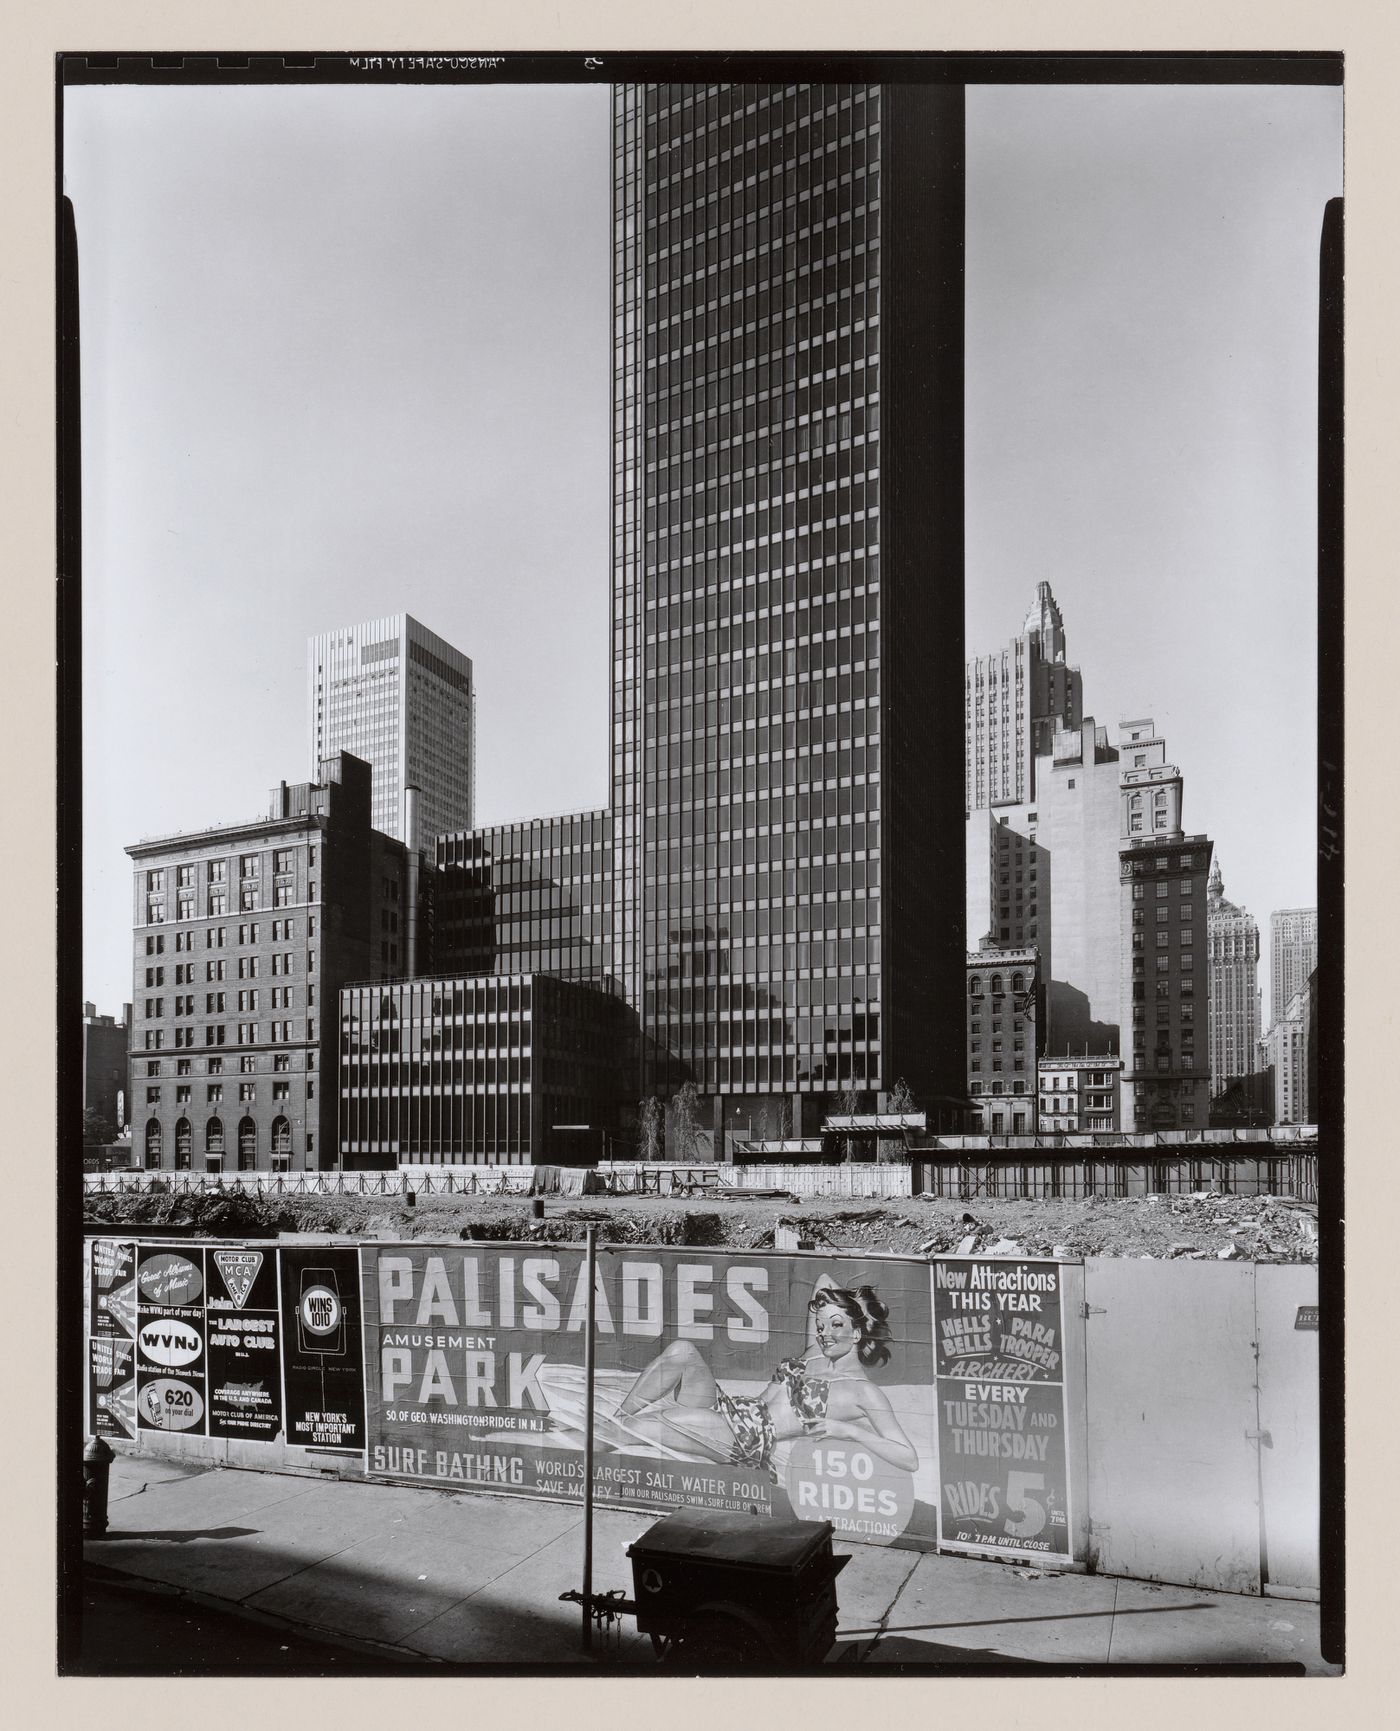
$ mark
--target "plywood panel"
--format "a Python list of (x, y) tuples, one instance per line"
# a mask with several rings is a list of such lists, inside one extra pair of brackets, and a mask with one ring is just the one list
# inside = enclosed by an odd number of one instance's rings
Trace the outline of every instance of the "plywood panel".
[(1090, 1546), (1101, 1572), (1237, 1592), (1259, 1593), (1259, 1478), (1254, 1434), (1257, 1430), (1253, 1269), (1249, 1264), (1160, 1262), (1092, 1257), (1085, 1265)]
[(1319, 1589), (1319, 1448), (1318, 1331), (1295, 1327), (1299, 1308), (1318, 1305), (1317, 1269), (1304, 1265), (1260, 1265), (1255, 1269), (1259, 1351), (1260, 1468), (1263, 1499), (1263, 1531), (1265, 1578), (1270, 1585), (1315, 1592)]

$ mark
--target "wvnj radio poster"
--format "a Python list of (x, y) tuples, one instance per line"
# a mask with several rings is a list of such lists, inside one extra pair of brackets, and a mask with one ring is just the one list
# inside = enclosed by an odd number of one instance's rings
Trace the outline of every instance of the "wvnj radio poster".
[(142, 1431), (191, 1432), (206, 1434), (206, 1384), (205, 1251), (202, 1247), (138, 1244), (136, 1250), (136, 1404), (138, 1428)]
[(936, 1353), (941, 1547), (1070, 1561), (1072, 1546), (1066, 1451), (1062, 1278), (1058, 1263), (997, 1258), (939, 1258), (932, 1269)]
[(229, 1246), (207, 1250), (206, 1336), (208, 1355), (208, 1432), (211, 1437), (272, 1441), (282, 1429), (277, 1263), (275, 1249)]
[[(619, 1246), (600, 1253), (596, 1289), (595, 1492), (627, 1506), (746, 1512), (831, 1521), (839, 1538), (933, 1548), (937, 1516), (930, 1288), (925, 1265), (836, 1255), (826, 1259)], [(572, 1500), (583, 1493), (584, 1338), (589, 1286), (583, 1252), (563, 1247), (433, 1245), (419, 1242), (364, 1247), (364, 1289), (369, 1389), (369, 1472), (374, 1475)]]
[(291, 1446), (363, 1455), (365, 1447), (365, 1385), (359, 1254), (357, 1247), (321, 1245), (279, 1247), (285, 1441)]

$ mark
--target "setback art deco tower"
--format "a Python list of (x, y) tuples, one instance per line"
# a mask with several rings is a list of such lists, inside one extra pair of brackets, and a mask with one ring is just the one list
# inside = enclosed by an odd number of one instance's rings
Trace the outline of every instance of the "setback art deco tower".
[(1317, 965), (1317, 908), (1291, 908), (1272, 912), (1270, 918), (1271, 1006), (1270, 1026), (1285, 1019), (1291, 999), (1306, 988), (1309, 977)]
[(1207, 930), (1209, 961), (1209, 1021), (1211, 1096), (1220, 1095), (1233, 1079), (1254, 1074), (1258, 1068), (1258, 983), (1259, 934), (1253, 915), (1224, 898), (1223, 879), (1217, 858), (1208, 883)]
[(855, 1089), (870, 1106), (902, 1077), (930, 1112), (962, 1092), (962, 398), (963, 92), (959, 86), (649, 85), (614, 89), (613, 966), (624, 994), (640, 1013), (639, 1090), (668, 1095), (685, 1079), (699, 1086), (706, 1125), (736, 1136), (814, 1129), (825, 1099)]
[(1048, 582), (1041, 581), (1019, 635), (1001, 650), (969, 659), (965, 673), (965, 799), (968, 812), (984, 807), (1033, 802), (1036, 797), (1036, 759), (1052, 754), (1056, 733), (1075, 729), (1084, 719), (1080, 670), (1067, 664), (1063, 619)]

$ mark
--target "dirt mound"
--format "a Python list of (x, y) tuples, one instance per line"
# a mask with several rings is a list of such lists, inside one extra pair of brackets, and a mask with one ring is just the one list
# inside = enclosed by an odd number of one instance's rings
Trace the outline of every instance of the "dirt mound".
[(376, 1237), (578, 1243), (588, 1220), (598, 1223), (600, 1242), (771, 1250), (778, 1227), (791, 1228), (805, 1247), (843, 1253), (1058, 1255), (1309, 1262), (1317, 1260), (1316, 1207), (1290, 1199), (1204, 1194), (1131, 1198), (954, 1201), (928, 1197), (865, 1205), (841, 1200), (727, 1200), (698, 1204), (682, 1199), (590, 1198), (586, 1203), (547, 1198), (542, 1219), (535, 1219), (528, 1198), (463, 1196), (422, 1197), (412, 1208), (399, 1196), (306, 1196), (271, 1198), (216, 1193), (185, 1195), (94, 1195), (86, 1199), (85, 1220), (89, 1227), (180, 1226), (196, 1236), (261, 1237), (286, 1232), (327, 1233)]

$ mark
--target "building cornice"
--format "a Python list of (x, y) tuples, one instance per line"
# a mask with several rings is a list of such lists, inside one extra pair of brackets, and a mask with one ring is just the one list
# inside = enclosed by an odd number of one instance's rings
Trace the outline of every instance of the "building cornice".
[(238, 846), (261, 836), (283, 836), (304, 832), (310, 828), (325, 830), (329, 824), (325, 813), (305, 813), (285, 818), (267, 818), (257, 821), (211, 827), (195, 832), (172, 832), (168, 835), (146, 838), (127, 846), (124, 851), (133, 859), (148, 858), (155, 854), (190, 850), (206, 846)]

